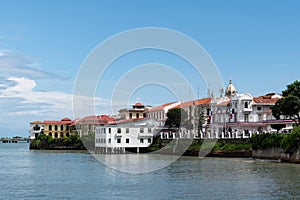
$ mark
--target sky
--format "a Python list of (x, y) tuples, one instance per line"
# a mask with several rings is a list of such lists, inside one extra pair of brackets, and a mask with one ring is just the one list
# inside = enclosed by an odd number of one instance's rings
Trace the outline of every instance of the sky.
[[(102, 43), (116, 34), (133, 29), (148, 27), (156, 27), (173, 30), (183, 34), (191, 38), (203, 47), (215, 64), (225, 86), (232, 80), (239, 93), (249, 93), (254, 96), (263, 95), (272, 92), (280, 93), (285, 89), (287, 84), (299, 79), (300, 71), (300, 1), (233, 1), (204, 1), (198, 0), (180, 1), (154, 0), (150, 1), (78, 0), (47, 0), (43, 1), (33, 0), (12, 0), (8, 1), (0, 0), (0, 137), (28, 136), (29, 122), (37, 120), (59, 120), (65, 117), (74, 118), (73, 106), (74, 88), (78, 83), (77, 78), (81, 68), (93, 50)], [(117, 114), (117, 110), (123, 106), (129, 107), (132, 103), (139, 102), (154, 106), (173, 101), (207, 97), (209, 86), (205, 85), (205, 80), (195, 72), (190, 63), (174, 54), (156, 49), (141, 49), (121, 56), (110, 65), (98, 80), (93, 97), (84, 95), (80, 96), (81, 101), (88, 103), (95, 99), (95, 114)], [(137, 85), (126, 100), (113, 93), (119, 88), (125, 87), (124, 83), (134, 82), (135, 78), (122, 79), (131, 72), (146, 63), (158, 63), (169, 67), (170, 73), (157, 70), (150, 70), (149, 74), (141, 77), (163, 79), (174, 72), (184, 77), (191, 87), (191, 91), (184, 89), (179, 89), (186, 92), (184, 98), (179, 98), (173, 90), (161, 84)], [(113, 100), (116, 106), (113, 110), (110, 105)], [(179, 79), (175, 78), (172, 86), (176, 85)], [(99, 55), (100, 61), (104, 55)], [(109, 51), (116, 51), (112, 47)]]

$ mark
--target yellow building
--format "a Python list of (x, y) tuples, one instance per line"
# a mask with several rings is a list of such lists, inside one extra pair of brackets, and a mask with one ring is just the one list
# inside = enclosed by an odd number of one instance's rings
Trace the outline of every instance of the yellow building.
[(61, 138), (65, 136), (68, 137), (71, 135), (71, 125), (73, 121), (72, 120), (68, 118), (65, 118), (59, 121), (44, 121), (44, 134), (47, 135), (51, 136), (54, 138)]

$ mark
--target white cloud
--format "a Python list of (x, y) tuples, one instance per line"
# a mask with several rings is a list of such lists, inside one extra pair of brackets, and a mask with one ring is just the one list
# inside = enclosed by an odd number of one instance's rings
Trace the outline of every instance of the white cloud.
[(11, 77), (15, 76), (16, 77), (28, 77), (34, 79), (39, 79), (60, 78), (59, 76), (49, 72), (41, 70), (36, 68), (38, 65), (32, 61), (26, 58), (25, 56), (12, 51), (6, 50), (0, 50), (0, 73), (2, 76)]
[[(2, 116), (3, 119), (6, 116), (12, 116), (31, 115), (45, 117), (54, 117), (51, 119), (55, 119), (57, 117), (68, 116), (72, 116), (73, 113), (72, 106), (73, 95), (62, 92), (56, 91), (43, 92), (41, 91), (33, 91), (37, 84), (34, 80), (23, 77), (21, 78), (15, 77), (11, 77), (6, 79), (7, 81), (11, 81), (15, 84), (2, 84), (3, 89), (0, 89), (0, 98), (2, 101), (2, 105), (9, 105), (9, 102), (14, 102), (13, 108), (10, 108), (9, 112)], [(106, 100), (99, 98), (90, 97), (84, 96), (80, 96), (76, 98), (81, 100), (80, 101), (84, 102), (79, 109), (83, 111), (88, 110), (87, 108), (94, 105), (94, 99), (95, 101), (95, 106), (101, 106), (106, 104), (108, 102)], [(94, 114), (93, 112), (88, 114)]]

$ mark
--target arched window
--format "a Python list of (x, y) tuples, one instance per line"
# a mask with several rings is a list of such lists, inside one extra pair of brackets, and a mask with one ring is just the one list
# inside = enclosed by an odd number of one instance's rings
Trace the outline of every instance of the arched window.
[(60, 133), (60, 136), (61, 138), (65, 136), (64, 135), (63, 133)]
[(58, 138), (58, 134), (59, 133), (55, 132), (54, 137), (57, 138)]
[(40, 126), (39, 125), (35, 125), (33, 128), (34, 131), (39, 131), (40, 130)]
[(55, 130), (59, 129), (58, 128), (57, 124), (56, 126), (55, 124)]
[(63, 129), (63, 125), (62, 126), (61, 124), (60, 129), (62, 132), (64, 128)]
[(66, 135), (66, 137), (69, 137), (69, 132), (67, 132)]
[(50, 132), (48, 135), (52, 137), (52, 133)]
[(244, 108), (248, 108), (248, 102), (245, 102), (244, 107)]
[(49, 125), (49, 129), (51, 132), (52, 128), (52, 125)]

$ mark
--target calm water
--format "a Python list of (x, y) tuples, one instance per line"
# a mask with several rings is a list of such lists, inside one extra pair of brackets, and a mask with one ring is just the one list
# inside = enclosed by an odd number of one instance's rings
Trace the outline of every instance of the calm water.
[[(81, 152), (59, 151), (28, 151), (28, 144), (0, 144), (0, 199), (234, 199), (300, 199), (300, 165), (266, 162), (268, 161), (256, 161), (249, 159), (196, 158), (184, 157), (165, 168), (153, 172), (140, 174), (133, 174), (115, 171), (98, 162), (94, 157), (87, 153)], [(143, 158), (139, 155), (138, 159)]]

